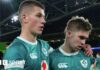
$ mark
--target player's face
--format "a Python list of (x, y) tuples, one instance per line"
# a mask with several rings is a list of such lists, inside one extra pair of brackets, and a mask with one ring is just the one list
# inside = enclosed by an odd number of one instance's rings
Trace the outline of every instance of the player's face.
[(83, 31), (79, 31), (77, 32), (71, 32), (69, 36), (69, 40), (68, 38), (69, 42), (69, 44), (72, 50), (75, 51), (80, 50), (81, 49), (84, 44), (85, 46), (85, 43), (89, 36), (89, 32)]
[(44, 28), (45, 20), (45, 14), (43, 9), (39, 7), (33, 7), (32, 13), (31, 11), (30, 14), (26, 17), (28, 17), (28, 27), (29, 31), (33, 34), (39, 35), (42, 34), (43, 28)]

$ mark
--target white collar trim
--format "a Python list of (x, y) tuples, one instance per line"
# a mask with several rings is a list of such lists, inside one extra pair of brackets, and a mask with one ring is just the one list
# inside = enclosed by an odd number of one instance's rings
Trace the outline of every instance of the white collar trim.
[(64, 51), (61, 47), (59, 47), (59, 51), (63, 54), (67, 56), (71, 56), (76, 55), (80, 52), (78, 51), (74, 53), (68, 53)]
[(17, 38), (29, 44), (33, 45), (37, 45), (37, 39), (35, 42), (31, 42), (23, 38), (18, 36)]

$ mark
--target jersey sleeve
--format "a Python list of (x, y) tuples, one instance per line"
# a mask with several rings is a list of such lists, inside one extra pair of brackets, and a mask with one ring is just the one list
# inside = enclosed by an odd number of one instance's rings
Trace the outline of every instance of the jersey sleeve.
[(99, 65), (100, 63), (100, 58), (96, 58), (96, 61)]
[(6, 51), (4, 55), (3, 60), (4, 69), (7, 70), (23, 70), (25, 62), (25, 61), (22, 55), (25, 55), (21, 53), (23, 52), (19, 50), (21, 49), (17, 48), (21, 46), (10, 46)]

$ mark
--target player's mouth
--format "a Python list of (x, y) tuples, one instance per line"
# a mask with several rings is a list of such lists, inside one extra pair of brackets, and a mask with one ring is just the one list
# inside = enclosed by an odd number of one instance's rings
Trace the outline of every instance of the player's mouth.
[(76, 50), (80, 50), (82, 47), (83, 46), (78, 46), (77, 45)]
[(44, 27), (45, 26), (40, 26), (39, 29), (41, 31), (43, 31)]

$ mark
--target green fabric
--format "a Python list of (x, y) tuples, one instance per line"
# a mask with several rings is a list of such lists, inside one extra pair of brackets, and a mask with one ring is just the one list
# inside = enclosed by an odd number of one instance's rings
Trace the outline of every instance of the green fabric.
[(96, 58), (96, 62), (97, 62), (96, 66), (96, 70), (100, 70), (100, 58)]
[(90, 70), (91, 62), (92, 58), (87, 56), (86, 56), (81, 50), (78, 54), (69, 56), (62, 54), (59, 50), (59, 49), (55, 50), (54, 52), (50, 53), (50, 65), (49, 63), (50, 67), (50, 70)]
[[(11, 66), (9, 66), (10, 68), (5, 69), (7, 70), (11, 69), (9, 70), (41, 70), (42, 68), (42, 67), (46, 68), (47, 65), (48, 67), (49, 61), (48, 53), (49, 47), (49, 46), (45, 41), (38, 39), (40, 40), (36, 40), (38, 41), (37, 44), (33, 45), (23, 41), (17, 38), (10, 44), (10, 45), (8, 49), (6, 51), (4, 56), (4, 60), (13, 61), (13, 60), (16, 61), (20, 61), (24, 60), (25, 61), (25, 65), (24, 63), (21, 67), (21, 65), (15, 65), (17, 66), (13, 65), (15, 66), (12, 65), (12, 67), (10, 63), (9, 65)], [(19, 66), (18, 68), (16, 67)], [(5, 67), (7, 67), (6, 65)], [(43, 66), (42, 65), (43, 63)], [(25, 67), (22, 67), (23, 66)]]

